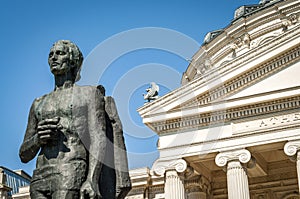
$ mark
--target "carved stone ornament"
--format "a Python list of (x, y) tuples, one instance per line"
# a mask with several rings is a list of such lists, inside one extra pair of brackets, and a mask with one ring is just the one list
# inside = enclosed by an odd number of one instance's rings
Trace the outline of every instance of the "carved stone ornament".
[(283, 26), (285, 29), (289, 26), (294, 25), (299, 21), (299, 16), (296, 14), (294, 13), (285, 18), (281, 19), (281, 22)]
[(181, 159), (179, 159), (177, 160), (168, 161), (164, 162), (156, 161), (153, 166), (153, 170), (156, 175), (164, 175), (165, 171), (168, 170), (175, 170), (180, 173), (184, 172), (187, 168), (187, 164), (185, 160)]
[(298, 151), (300, 148), (300, 140), (296, 140), (298, 141), (291, 141), (287, 142), (284, 146), (284, 151), (286, 155), (291, 156), (295, 156)]
[(227, 165), (228, 161), (237, 160), (238, 160), (242, 163), (246, 163), (250, 161), (251, 157), (251, 153), (247, 150), (246, 149), (242, 149), (240, 150), (224, 152), (218, 154), (215, 159), (215, 163), (220, 167)]

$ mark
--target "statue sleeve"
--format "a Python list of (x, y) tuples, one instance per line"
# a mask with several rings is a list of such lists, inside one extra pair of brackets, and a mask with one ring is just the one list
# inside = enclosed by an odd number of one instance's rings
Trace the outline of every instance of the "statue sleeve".
[(35, 115), (35, 105), (36, 101), (34, 101), (30, 109), (28, 120), (27, 128), (25, 134), (23, 142), (19, 151), (19, 155), (22, 162), (25, 163), (26, 163), (33, 159), (39, 151), (40, 147), (37, 141), (37, 123), (38, 123), (37, 119)]

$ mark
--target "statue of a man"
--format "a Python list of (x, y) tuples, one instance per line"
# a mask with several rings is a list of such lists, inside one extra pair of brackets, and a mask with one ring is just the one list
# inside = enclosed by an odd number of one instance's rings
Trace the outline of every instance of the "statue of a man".
[(20, 159), (25, 163), (31, 160), (38, 154), (36, 168), (34, 171), (30, 188), (30, 195), (32, 199), (65, 199), (102, 198), (99, 189), (100, 174), (107, 144), (106, 131), (106, 122), (104, 97), (97, 87), (89, 86), (78, 86), (74, 84), (78, 78), (83, 59), (82, 54), (77, 46), (73, 43), (67, 40), (60, 40), (54, 44), (50, 51), (48, 62), (51, 70), (55, 78), (55, 88), (52, 92), (34, 100), (30, 110), (27, 128), (23, 143), (20, 149)]

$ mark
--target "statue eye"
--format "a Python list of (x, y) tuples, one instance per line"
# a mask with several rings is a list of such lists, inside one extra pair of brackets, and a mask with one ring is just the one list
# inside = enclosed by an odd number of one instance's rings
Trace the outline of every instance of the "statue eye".
[(56, 55), (65, 55), (66, 53), (67, 52), (61, 51), (56, 51)]
[(54, 53), (52, 52), (50, 52), (49, 55), (49, 57), (52, 57)]

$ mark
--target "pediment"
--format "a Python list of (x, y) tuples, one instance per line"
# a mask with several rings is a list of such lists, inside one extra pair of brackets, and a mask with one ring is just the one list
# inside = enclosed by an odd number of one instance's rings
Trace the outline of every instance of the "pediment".
[(172, 119), (177, 117), (196, 115), (200, 113), (212, 111), (218, 109), (227, 108), (229, 104), (236, 107), (261, 101), (269, 101), (278, 98), (286, 98), (297, 94), (296, 91), (300, 85), (300, 78), (297, 77), (300, 75), (300, 45), (294, 49), (280, 55), (274, 56), (268, 61), (258, 63), (257, 59), (244, 64), (240, 64), (240, 67), (233, 68), (224, 72), (216, 78), (209, 80), (202, 78), (196, 79), (189, 83), (177, 89), (155, 101), (146, 105), (138, 110), (145, 122), (151, 123), (155, 117), (155, 121)]
[(290, 88), (300, 86), (300, 62), (297, 63), (285, 69), (257, 82), (250, 86), (246, 87), (238, 92), (233, 94), (227, 98), (228, 100), (242, 98), (249, 97), (257, 95), (260, 95)]

